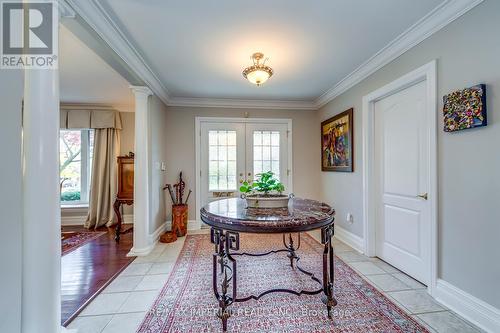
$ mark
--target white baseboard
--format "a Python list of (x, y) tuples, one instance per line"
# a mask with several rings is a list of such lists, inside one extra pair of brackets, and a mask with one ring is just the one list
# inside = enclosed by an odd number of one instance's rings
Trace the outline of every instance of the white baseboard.
[[(64, 226), (81, 226), (84, 224), (87, 217), (87, 214), (83, 215), (79, 215), (61, 216), (61, 225)], [(133, 214), (124, 214), (123, 217), (122, 224), (133, 224)]]
[(128, 254), (127, 252), (127, 257), (137, 256), (138, 257), (143, 256), (147, 256), (154, 248), (158, 242), (159, 239), (162, 233), (164, 233), (166, 229), (166, 223), (162, 223), (153, 233), (148, 236), (148, 243), (149, 245), (143, 248), (138, 248), (132, 247)]
[(485, 302), (471, 295), (449, 283), (441, 279), (438, 279), (435, 291), (435, 299), (475, 325), (488, 332), (500, 332), (500, 310)]
[(85, 222), (87, 215), (83, 216), (61, 216), (61, 225), (64, 226), (83, 226), (83, 225)]
[[(201, 229), (201, 226), (199, 222), (195, 220), (188, 220), (188, 226), (187, 230), (190, 231), (196, 231)], [(166, 230), (171, 230), (172, 221), (171, 220), (167, 220), (166, 222), (165, 220)]]
[(161, 235), (167, 230), (167, 226), (166, 223), (163, 223), (153, 232), (154, 233), (149, 235), (148, 240), (149, 244), (151, 244), (155, 245), (158, 241)]
[(341, 241), (342, 242), (348, 245), (357, 251), (361, 253), (364, 253), (364, 239), (356, 235), (337, 225), (335, 225), (334, 230), (334, 237)]

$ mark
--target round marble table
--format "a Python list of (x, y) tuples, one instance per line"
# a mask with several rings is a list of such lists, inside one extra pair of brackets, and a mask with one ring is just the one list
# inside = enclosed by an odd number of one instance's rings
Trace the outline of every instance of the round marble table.
[[(213, 290), (219, 305), (218, 317), (222, 320), (223, 331), (227, 332), (227, 322), (231, 314), (229, 306), (235, 302), (244, 302), (252, 299), (257, 300), (267, 294), (275, 292), (284, 292), (298, 295), (313, 295), (323, 293), (322, 299), (327, 308), (329, 317), (331, 317), (331, 310), (337, 303), (333, 295), (334, 275), (334, 256), (332, 242), (332, 237), (334, 233), (334, 209), (326, 204), (312, 200), (297, 198), (292, 198), (287, 208), (247, 208), (245, 199), (231, 198), (212, 202), (203, 207), (200, 211), (202, 221), (211, 227), (211, 241), (215, 246), (215, 252), (213, 256)], [(297, 291), (286, 289), (273, 289), (265, 291), (258, 295), (253, 295), (243, 298), (237, 298), (236, 256), (261, 256), (279, 252), (287, 252), (291, 267), (307, 275), (322, 287), (316, 290), (305, 290)], [(321, 280), (313, 274), (305, 270), (298, 265), (299, 257), (296, 252), (300, 247), (300, 232), (308, 231), (317, 229), (321, 229), (321, 242), (324, 246), (322, 266), (323, 272)], [(239, 232), (252, 233), (282, 233), (284, 248), (257, 254), (244, 252), (239, 254), (240, 244)], [(221, 277), (220, 291), (218, 280), (219, 273)]]

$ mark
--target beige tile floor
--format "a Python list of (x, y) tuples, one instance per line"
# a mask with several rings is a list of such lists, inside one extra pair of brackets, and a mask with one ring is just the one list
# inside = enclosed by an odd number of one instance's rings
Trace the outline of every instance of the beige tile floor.
[[(68, 327), (79, 333), (124, 333), (135, 332), (150, 307), (163, 286), (182, 248), (185, 238), (180, 238), (177, 242), (170, 244), (158, 244), (149, 256), (137, 258), (99, 295), (87, 307)], [(369, 258), (357, 252), (342, 242), (334, 240), (335, 253), (369, 282), (410, 315), (432, 332), (439, 333), (476, 333), (481, 331), (454, 313), (438, 303), (427, 294), (425, 286), (384, 262), (376, 258)]]

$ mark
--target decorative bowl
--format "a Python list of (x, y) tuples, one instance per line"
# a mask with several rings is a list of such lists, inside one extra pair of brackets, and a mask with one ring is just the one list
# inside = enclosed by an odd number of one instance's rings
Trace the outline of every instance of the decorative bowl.
[(293, 194), (287, 195), (282, 195), (274, 194), (264, 195), (256, 194), (248, 195), (242, 194), (241, 197), (246, 200), (248, 208), (284, 208), (288, 207), (289, 200), (293, 197)]

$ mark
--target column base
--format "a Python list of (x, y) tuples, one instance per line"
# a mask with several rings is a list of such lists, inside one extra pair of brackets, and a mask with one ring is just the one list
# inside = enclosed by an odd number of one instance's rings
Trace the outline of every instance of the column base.
[(156, 241), (155, 243), (143, 248), (137, 248), (133, 247), (126, 256), (129, 257), (135, 257), (146, 256), (151, 253), (154, 248), (156, 244)]

